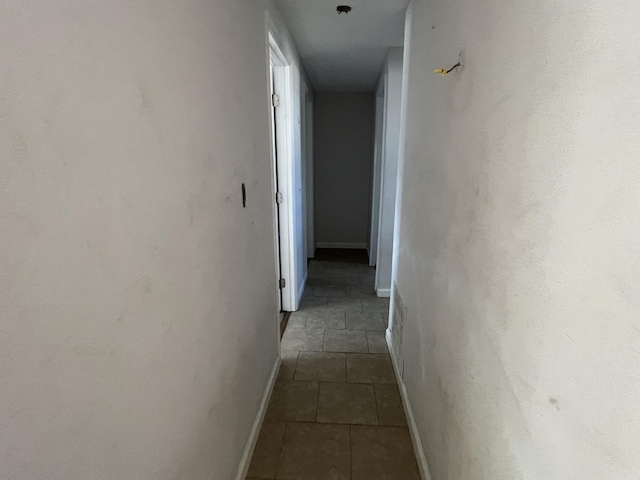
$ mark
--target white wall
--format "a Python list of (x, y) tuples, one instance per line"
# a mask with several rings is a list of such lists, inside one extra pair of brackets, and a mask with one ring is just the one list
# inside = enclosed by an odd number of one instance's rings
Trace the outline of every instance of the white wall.
[(314, 186), (313, 168), (313, 91), (309, 83), (307, 83), (307, 95), (304, 116), (304, 137), (303, 142), (305, 146), (305, 180), (306, 190), (305, 194), (306, 208), (305, 226), (307, 234), (306, 236), (307, 248), (307, 258), (314, 258), (316, 245), (315, 238), (315, 224), (314, 220), (315, 216), (313, 184)]
[(370, 233), (368, 250), (369, 258), (369, 266), (375, 266), (377, 261), (379, 225), (381, 204), (380, 200), (381, 196), (382, 159), (384, 155), (384, 149), (385, 105), (386, 73), (386, 61), (385, 66), (377, 83), (374, 96), (374, 136), (373, 155), (371, 196), (370, 217), (369, 227)]
[[(640, 66), (634, 53), (640, 44), (640, 2), (621, 0), (606, 3), (560, 0), (549, 3), (495, 0), (475, 4), (458, 0), (414, 1), (409, 46), (407, 111), (397, 285), (409, 311), (405, 336), (405, 383), (434, 480), (556, 479), (560, 480), (637, 479), (640, 466), (640, 156)], [(434, 68), (451, 67), (462, 58), (463, 68), (445, 77), (433, 73)]]
[(288, 279), (295, 287), (295, 303), (284, 305), (290, 310), (297, 310), (305, 286), (307, 275), (307, 238), (306, 221), (307, 211), (306, 186), (306, 176), (307, 162), (305, 156), (306, 149), (304, 130), (304, 120), (308, 106), (306, 95), (306, 89), (312, 90), (292, 38), (274, 0), (269, 0), (267, 4), (268, 12), (268, 24), (290, 67), (290, 75), (292, 99), (293, 103), (290, 108), (293, 120), (293, 134), (290, 138), (291, 166), (291, 187), (292, 199), (285, 198), (285, 203), (291, 201), (291, 205), (287, 205), (293, 221), (291, 238), (293, 266), (292, 279)]
[(384, 89), (385, 93), (384, 97), (375, 99), (384, 103), (384, 128), (382, 133), (384, 137), (380, 185), (381, 185), (379, 219), (378, 224), (378, 246), (377, 251), (375, 288), (379, 296), (389, 296), (391, 288), (393, 250), (394, 240), (394, 232), (398, 162), (400, 135), (403, 48), (390, 48), (380, 80), (385, 83)]
[(349, 247), (366, 248), (369, 234), (369, 226), (372, 163), (373, 131), (373, 96), (369, 93), (316, 93), (314, 101), (314, 183), (315, 205), (315, 232), (317, 247)]
[[(0, 479), (233, 479), (278, 350), (274, 262), (264, 3), (245, 0), (106, 2), (67, 0), (63, 2), (0, 2), (0, 151), (0, 291)], [(241, 182), (247, 185), (248, 208), (242, 209)]]

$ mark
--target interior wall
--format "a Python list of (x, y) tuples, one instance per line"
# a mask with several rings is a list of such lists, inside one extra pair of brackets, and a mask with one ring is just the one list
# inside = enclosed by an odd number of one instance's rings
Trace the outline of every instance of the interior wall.
[[(0, 477), (27, 479), (233, 479), (268, 379), (278, 355), (266, 49), (264, 3), (246, 0), (106, 2), (67, 0), (63, 2), (0, 2), (0, 148), (4, 154), (0, 170), (0, 358)], [(247, 189), (247, 206), (243, 208), (241, 190), (243, 182)]]
[(313, 91), (310, 85), (308, 86), (305, 110), (305, 130), (304, 134), (305, 150), (306, 178), (306, 195), (305, 193), (306, 205), (307, 258), (314, 258), (316, 245), (315, 236), (315, 218), (314, 195), (313, 188), (314, 184), (313, 169)]
[[(408, 86), (397, 285), (408, 312), (404, 338), (404, 380), (433, 480), (558, 479), (636, 479), (640, 470), (640, 234), (640, 137), (638, 129), (640, 63), (629, 59), (640, 43), (640, 3), (628, 0), (605, 3), (560, 0), (550, 3), (496, 0), (476, 4), (458, 0), (414, 1), (408, 49)], [(463, 66), (443, 78), (432, 70), (450, 67), (460, 60)]]
[(370, 233), (368, 250), (369, 256), (369, 266), (375, 266), (378, 258), (378, 240), (381, 202), (380, 201), (381, 196), (382, 160), (384, 153), (384, 149), (385, 107), (386, 83), (386, 61), (383, 70), (376, 86), (374, 98), (374, 135), (371, 196), (370, 217), (369, 227)]
[(390, 297), (392, 272), (396, 195), (400, 133), (401, 109), (403, 48), (391, 48), (380, 80), (385, 82), (385, 97), (375, 99), (384, 103), (384, 129), (382, 133), (384, 137), (384, 149), (381, 168), (382, 173), (380, 181), (381, 186), (378, 231), (378, 239), (375, 288), (378, 296)]
[(292, 199), (284, 198), (285, 204), (291, 200), (290, 210), (293, 222), (291, 239), (293, 266), (292, 279), (286, 279), (296, 286), (295, 303), (286, 306), (288, 310), (297, 310), (307, 280), (307, 233), (306, 226), (308, 210), (306, 195), (307, 170), (305, 125), (306, 109), (312, 108), (313, 96), (310, 97), (311, 102), (307, 102), (306, 90), (313, 91), (301, 61), (294, 42), (274, 0), (268, 0), (267, 7), (269, 15), (268, 24), (289, 65), (289, 71), (291, 86), (292, 103), (289, 107), (289, 112), (292, 117), (293, 133), (290, 139), (291, 165), (291, 186)]
[(315, 225), (316, 243), (318, 247), (331, 248), (367, 248), (370, 207), (374, 110), (373, 94), (369, 93), (316, 93), (314, 104), (314, 169)]

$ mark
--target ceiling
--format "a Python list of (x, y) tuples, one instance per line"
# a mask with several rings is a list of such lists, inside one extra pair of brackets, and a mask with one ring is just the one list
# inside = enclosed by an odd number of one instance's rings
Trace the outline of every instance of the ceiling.
[[(404, 14), (409, 0), (276, 0), (279, 8), (293, 37), (306, 70), (316, 91), (373, 91), (375, 84), (383, 65), (389, 47), (399, 47), (403, 46), (404, 26)], [(343, 4), (352, 6), (353, 10), (347, 14), (337, 14), (336, 7)]]

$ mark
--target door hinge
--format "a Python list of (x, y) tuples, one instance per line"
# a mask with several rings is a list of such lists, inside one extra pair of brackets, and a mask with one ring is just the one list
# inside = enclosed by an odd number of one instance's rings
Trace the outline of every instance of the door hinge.
[(276, 203), (279, 204), (283, 203), (284, 197), (282, 193), (281, 192), (277, 192), (276, 195)]
[(275, 94), (272, 94), (272, 103), (273, 107), (279, 107), (280, 105), (280, 99), (279, 95)]
[(283, 277), (282, 279), (280, 279), (279, 283), (280, 289), (284, 289), (286, 286), (286, 281)]

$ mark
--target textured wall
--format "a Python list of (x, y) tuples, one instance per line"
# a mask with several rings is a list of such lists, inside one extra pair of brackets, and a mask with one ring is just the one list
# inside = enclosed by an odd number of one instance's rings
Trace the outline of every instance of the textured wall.
[(317, 93), (314, 102), (314, 179), (316, 243), (320, 246), (324, 244), (346, 244), (366, 246), (369, 235), (369, 225), (372, 165), (373, 161), (373, 141), (374, 101), (371, 93)]
[[(636, 54), (640, 40), (640, 3), (630, 0), (603, 3), (568, 0), (541, 2), (494, 0), (474, 3), (457, 0), (414, 1), (408, 49), (408, 90), (397, 283), (408, 310), (405, 344), (405, 382), (434, 480), (595, 479), (636, 480), (640, 467), (640, 267), (640, 66)], [(461, 57), (464, 68), (444, 78), (432, 72), (435, 68), (453, 66)]]
[[(267, 89), (264, 3), (246, 0), (105, 2), (68, 0), (57, 2), (0, 2), (0, 261), (0, 479), (163, 479), (232, 480), (277, 353), (272, 197)], [(242, 208), (241, 185), (247, 185), (247, 209)]]

